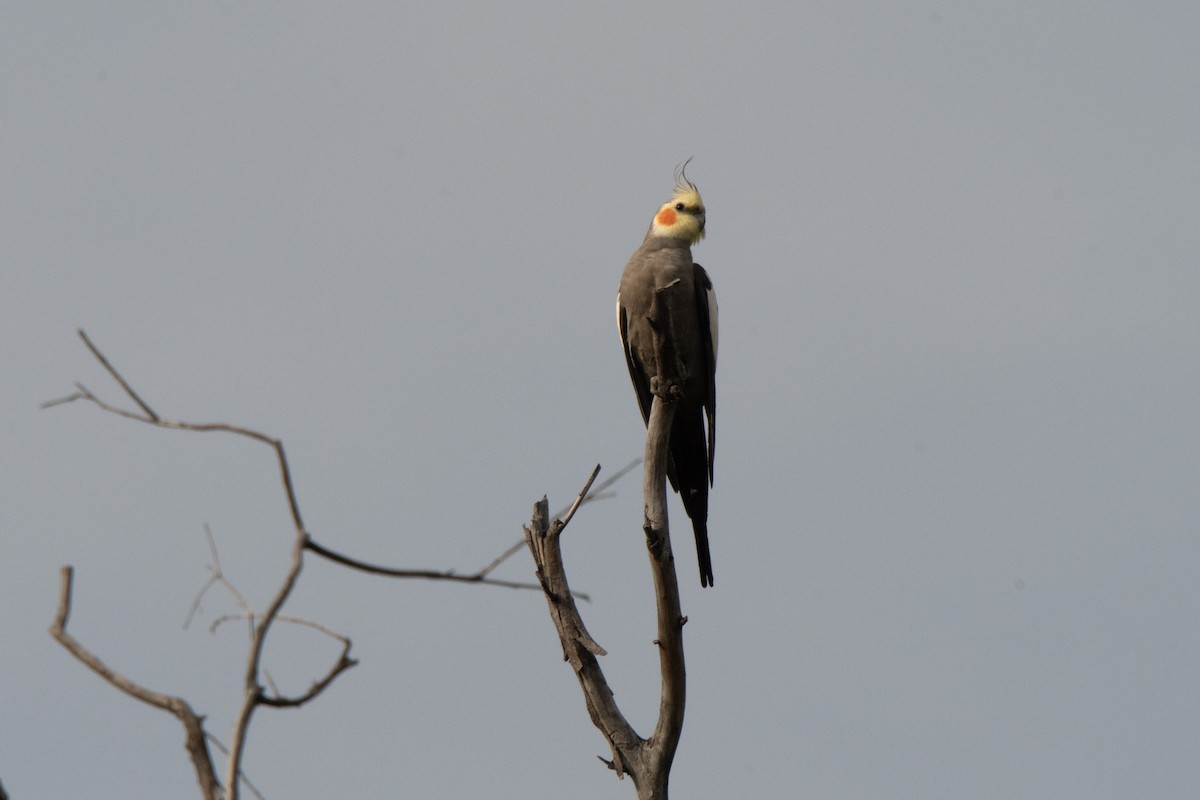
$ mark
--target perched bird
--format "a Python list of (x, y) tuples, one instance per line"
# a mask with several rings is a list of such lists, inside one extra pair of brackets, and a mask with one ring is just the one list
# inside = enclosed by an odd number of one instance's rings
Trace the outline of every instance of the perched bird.
[(680, 494), (694, 531), (702, 587), (714, 585), (707, 531), (708, 490), (712, 482), (715, 435), (715, 377), (718, 312), (712, 283), (704, 269), (693, 261), (690, 247), (705, 236), (705, 208), (697, 187), (685, 175), (686, 162), (677, 170), (675, 191), (671, 199), (658, 209), (641, 246), (633, 253), (622, 274), (617, 301), (617, 319), (626, 360), (644, 421), (648, 423), (652, 404), (651, 379), (659, 374), (649, 314), (656, 290), (660, 290), (659, 302), (668, 304), (674, 348), (683, 369), (682, 396), (678, 398), (670, 435), (668, 475), (673, 488)]

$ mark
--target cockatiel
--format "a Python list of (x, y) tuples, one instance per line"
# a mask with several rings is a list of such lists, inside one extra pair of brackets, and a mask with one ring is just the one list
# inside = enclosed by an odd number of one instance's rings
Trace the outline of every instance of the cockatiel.
[(718, 311), (712, 283), (704, 269), (693, 261), (691, 247), (705, 235), (705, 208), (697, 187), (684, 174), (687, 161), (677, 170), (675, 191), (671, 199), (658, 209), (641, 246), (633, 253), (622, 274), (617, 301), (618, 326), (627, 363), (644, 421), (648, 423), (653, 399), (649, 382), (658, 374), (653, 335), (648, 317), (655, 290), (670, 286), (670, 290), (660, 293), (660, 302), (668, 302), (675, 348), (683, 367), (683, 394), (677, 401), (670, 435), (668, 476), (673, 488), (679, 493), (693, 526), (702, 587), (714, 585), (707, 530), (708, 490), (712, 483), (715, 436), (715, 373), (718, 337)]

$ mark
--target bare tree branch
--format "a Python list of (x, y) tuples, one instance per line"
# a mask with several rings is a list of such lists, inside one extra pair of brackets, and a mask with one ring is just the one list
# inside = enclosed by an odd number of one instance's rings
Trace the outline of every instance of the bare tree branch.
[[(307, 692), (295, 697), (286, 697), (277, 692), (271, 696), (262, 696), (259, 701), (261, 704), (274, 707), (298, 707), (315, 698), (328, 687), (340, 673), (356, 665), (357, 661), (349, 656), (351, 641), (344, 637), (337, 637), (343, 640), (343, 649), (339, 658), (326, 675), (312, 684)], [(280, 621), (284, 621), (281, 617), (276, 618)]]
[[(229, 748), (225, 782), (227, 794), (222, 800), (237, 800), (240, 787), (241, 765), (252, 715), (258, 706), (297, 707), (319, 696), (342, 672), (358, 663), (349, 656), (351, 640), (328, 632), (344, 643), (341, 655), (327, 673), (302, 694), (292, 697), (264, 690), (260, 676), (271, 682), (261, 667), (266, 638), (274, 622), (292, 620), (280, 613), (301, 574), (306, 550), (347, 567), (378, 575), (475, 583), (523, 589), (541, 588), (538, 584), (489, 578), (489, 573), (508, 556), (504, 555), (473, 575), (459, 575), (451, 571), (395, 569), (374, 565), (336, 552), (314, 541), (304, 526), (283, 441), (250, 428), (224, 423), (195, 423), (163, 418), (146, 402), (81, 329), (77, 333), (91, 353), (139, 410), (134, 412), (103, 401), (80, 382), (74, 394), (42, 404), (44, 409), (84, 399), (109, 413), (161, 428), (199, 432), (224, 432), (258, 441), (274, 450), (294, 533), (290, 562), (282, 582), (263, 612), (255, 614), (222, 572), (211, 532), (205, 527), (212, 554), (211, 575), (194, 600), (184, 624), (189, 625), (209, 589), (220, 583), (232, 592), (249, 626), (250, 642), (243, 678), (243, 697), (237, 713)], [(52, 634), (79, 658), (123, 691), (175, 714), (184, 722), (189, 734), (189, 752), (207, 752), (205, 734), (198, 718), (182, 699), (149, 692), (110, 670), (65, 634), (66, 610), (69, 606), (69, 576), (67, 572), (64, 605)], [(200, 780), (208, 798), (218, 798), (222, 788), (213, 776), (211, 760), (206, 761), (207, 778)], [(203, 766), (193, 754), (199, 775)]]
[(669, 440), (674, 404), (655, 396), (648, 425), (645, 491), (645, 518), (643, 526), (651, 559), (651, 573), (655, 592), (661, 681), (660, 707), (657, 723), (644, 752), (646, 756), (645, 783), (638, 783), (638, 774), (633, 774), (640, 798), (666, 800), (669, 773), (682, 731), (686, 696), (686, 675), (683, 646), (682, 629), (688, 619), (682, 615), (679, 590), (668, 528), (665, 478), (669, 456)]
[(682, 731), (686, 694), (686, 674), (681, 630), (687, 620), (682, 614), (667, 521), (666, 484), (671, 426), (677, 398), (681, 396), (684, 372), (672, 344), (674, 339), (668, 304), (660, 301), (656, 291), (650, 312), (659, 372), (651, 381), (653, 399), (647, 427), (643, 485), (645, 534), (655, 594), (661, 684), (659, 712), (654, 732), (647, 740), (639, 736), (621, 712), (597, 660), (604, 652), (588, 633), (569, 591), (559, 541), (563, 529), (586, 492), (586, 486), (564, 521), (548, 522), (548, 504), (545, 498), (536, 503), (531, 523), (524, 531), (562, 648), (580, 683), (590, 718), (607, 740), (614, 756), (609, 765), (619, 776), (630, 774), (640, 800), (667, 800), (669, 773)]
[[(294, 531), (291, 559), (287, 573), (265, 611), (251, 620), (251, 641), (243, 681), (243, 697), (237, 714), (230, 746), (226, 774), (227, 800), (237, 800), (240, 786), (238, 780), (250, 721), (256, 707), (283, 699), (266, 697), (259, 679), (266, 638), (274, 621), (293, 590), (303, 566), (303, 555), (308, 538), (301, 515), (288, 462), (282, 441), (251, 429), (223, 423), (190, 423), (162, 418), (145, 402), (91, 341), (83, 330), (77, 332), (93, 355), (141, 410), (141, 414), (104, 403), (81, 384), (76, 384), (77, 394), (44, 405), (48, 407), (80, 399), (89, 401), (106, 411), (159, 427), (201, 432), (220, 431), (246, 437), (268, 445), (275, 452)], [(299, 705), (317, 696), (343, 671), (356, 663), (348, 657), (349, 645), (347, 641), (339, 662), (303, 696), (289, 699), (289, 705)], [(160, 696), (150, 700), (148, 695), (139, 698), (146, 702), (167, 702), (173, 699)], [(214, 559), (214, 577), (221, 582), (219, 566)], [(203, 731), (197, 726), (195, 733), (200, 743), (204, 743)], [(133, 695), (131, 688), (114, 683)]]
[[(313, 621), (291, 615), (277, 613), (274, 621), (310, 627), (342, 643), (342, 651), (338, 660), (324, 677), (314, 683), (306, 693), (294, 698), (285, 698), (263, 670), (273, 695), (263, 695), (260, 699), (261, 704), (278, 707), (297, 707), (313, 699), (332, 683), (338, 674), (356, 665), (357, 661), (349, 657), (352, 642), (349, 638)], [(213, 573), (193, 605), (192, 612), (196, 609), (204, 592), (218, 582), (232, 594), (241, 610), (239, 614), (228, 614), (217, 618), (210, 626), (210, 632), (215, 633), (217, 628), (226, 621), (247, 620), (252, 638), (255, 634), (256, 624), (263, 622), (263, 616), (252, 611), (237, 588), (221, 571), (218, 552), (210, 530), (206, 524), (205, 529), (213, 561), (210, 567)]]
[[(613, 496), (611, 494), (603, 494), (604, 490), (612, 485), (636, 466), (643, 461), (640, 457), (630, 462), (600, 484), (584, 498), (583, 503), (591, 502)], [(526, 545), (526, 539), (522, 538), (512, 545), (476, 574), (486, 576), (499, 565), (520, 550)], [(560, 517), (569, 510), (565, 508), (556, 513), (554, 517)], [(576, 592), (576, 597), (587, 599), (585, 595)]]
[[(481, 583), (502, 587), (522, 589), (541, 589), (538, 584), (489, 578), (488, 575), (502, 563), (525, 546), (525, 538), (520, 539), (479, 571), (469, 574), (459, 574), (452, 570), (442, 571), (391, 568), (369, 563), (336, 552), (315, 541), (310, 534), (307, 549), (337, 563), (369, 573), (392, 577), (434, 579), (473, 583)], [(613, 495), (600, 494), (643, 461), (638, 457), (596, 487), (594, 491), (587, 493), (582, 502), (587, 503)], [(575, 598), (590, 602), (590, 597), (586, 593), (574, 592)], [(564, 508), (555, 516), (562, 516), (569, 508)]]
[[(265, 800), (262, 794), (243, 772), (239, 777), (241, 781), (251, 793), (259, 800)], [(210, 733), (206, 733), (207, 739), (225, 756), (229, 756), (229, 750), (217, 737)]]
[(196, 714), (184, 699), (146, 689), (108, 666), (66, 631), (71, 605), (73, 568), (65, 565), (60, 572), (60, 597), (55, 619), (49, 630), (51, 635), (74, 656), (85, 665), (115, 687), (138, 700), (172, 714), (183, 724), (186, 735), (185, 747), (192, 762), (203, 797), (207, 800), (220, 800), (224, 796), (216, 775), (207, 746), (202, 717)]
[[(403, 569), (380, 566), (341, 554), (328, 548), (309, 537), (305, 545), (306, 549), (329, 560), (347, 567), (368, 573), (389, 577), (439, 580), (466, 583), (473, 583), (517, 589), (539, 589), (538, 584), (490, 578), (483, 571), (472, 574), (459, 574), (451, 570), (444, 571), (413, 569)], [(588, 600), (587, 595), (577, 594), (583, 599)]]
[[(194, 423), (161, 418), (140, 396), (108, 360), (81, 328), (77, 333), (94, 356), (143, 412), (137, 413), (113, 405), (102, 400), (81, 383), (75, 383), (77, 391), (70, 395), (43, 403), (41, 408), (45, 409), (80, 400), (90, 402), (106, 412), (162, 428), (200, 432), (224, 432), (253, 439), (269, 446), (275, 451), (293, 524), (297, 530), (305, 530), (282, 441), (252, 429), (225, 423)], [(305, 531), (304, 548), (333, 562), (367, 573), (396, 578), (413, 578), (483, 584), (516, 589), (540, 589), (533, 583), (488, 578), (488, 574), (521, 546), (520, 542), (479, 572), (461, 575), (452, 570), (399, 569), (377, 565), (339, 553), (321, 544)], [(609, 485), (631, 468), (631, 464), (604, 485)], [(586, 595), (579, 594), (582, 599), (588, 599)]]
[[(253, 614), (249, 605), (233, 583), (226, 578), (222, 570), (214, 538), (207, 523), (203, 525), (212, 559), (209, 568), (212, 575), (198, 593), (188, 614), (183, 625), (186, 630), (194, 616), (198, 611), (203, 598), (211, 587), (220, 583), (228, 590), (243, 613), (240, 618), (246, 619), (249, 623), (249, 633), (252, 637), (254, 632), (253, 621)], [(218, 623), (214, 623), (209, 630), (214, 631)]]
[(601, 469), (598, 463), (590, 475), (584, 486), (572, 504), (568, 508), (566, 515), (556, 520), (561, 529), (567, 526), (582, 503), (584, 502), (590, 488)]
[[(250, 721), (257, 706), (265, 704), (266, 698), (259, 679), (260, 667), (267, 634), (294, 587), (302, 569), (305, 534), (296, 511), (294, 518), (297, 524), (289, 569), (281, 585), (254, 628), (243, 681), (243, 699), (237, 715), (230, 744), (230, 752), (226, 772), (226, 784), (230, 787), (228, 800), (238, 800), (236, 776), (241, 772), (241, 764)], [(345, 667), (335, 669), (322, 684), (321, 689), (346, 667), (353, 666), (353, 661)], [(281, 444), (278, 449), (282, 463), (286, 466)], [(289, 494), (291, 490), (290, 482), (285, 479)], [(316, 696), (319, 690), (311, 695)], [(347, 660), (343, 653), (343, 661)]]
[(551, 618), (559, 635), (564, 657), (571, 665), (581, 685), (587, 710), (592, 721), (609, 743), (613, 753), (613, 767), (621, 777), (629, 770), (623, 752), (626, 747), (640, 739), (621, 713), (599, 665), (598, 657), (607, 653), (588, 632), (571, 594), (562, 561), (560, 538), (565, 526), (560, 520), (550, 521), (547, 498), (543, 498), (535, 504), (530, 525), (526, 527), (527, 544), (534, 559), (538, 578), (543, 586)]
[(159, 417), (140, 397), (108, 361), (104, 355), (98, 349), (82, 329), (78, 329), (77, 333), (94, 356), (125, 391), (129, 396), (143, 411), (147, 417), (154, 421), (158, 421)]

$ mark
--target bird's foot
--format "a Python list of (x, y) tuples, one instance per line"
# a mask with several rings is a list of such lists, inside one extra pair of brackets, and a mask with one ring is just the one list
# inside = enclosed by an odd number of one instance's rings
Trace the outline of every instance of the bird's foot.
[(653, 376), (650, 382), (650, 389), (652, 394), (661, 398), (666, 402), (674, 402), (682, 398), (684, 394), (682, 386), (677, 383), (672, 383), (665, 381), (657, 376)]

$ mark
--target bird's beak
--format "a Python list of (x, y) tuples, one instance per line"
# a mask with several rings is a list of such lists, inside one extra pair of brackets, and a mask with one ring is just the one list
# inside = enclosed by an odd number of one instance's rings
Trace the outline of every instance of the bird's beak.
[(697, 213), (700, 231), (704, 231), (705, 227), (705, 220), (706, 222), (705, 212), (702, 210)]

